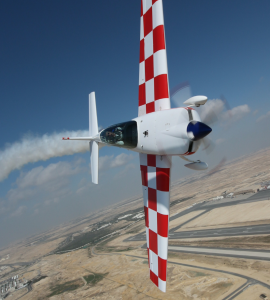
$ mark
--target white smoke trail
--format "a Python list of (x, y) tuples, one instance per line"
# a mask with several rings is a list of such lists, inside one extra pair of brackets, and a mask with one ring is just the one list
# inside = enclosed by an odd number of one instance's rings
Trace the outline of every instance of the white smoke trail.
[(89, 149), (89, 144), (85, 141), (63, 141), (61, 137), (69, 137), (88, 136), (89, 134), (88, 130), (83, 130), (79, 131), (69, 131), (58, 133), (54, 133), (50, 135), (46, 134), (40, 137), (28, 136), (23, 137), (21, 141), (12, 144), (5, 147), (4, 151), (0, 151), (0, 181), (2, 181), (9, 176), (9, 175), (13, 170), (18, 169), (25, 165), (29, 163), (33, 163), (39, 161), (44, 161), (54, 157), (58, 157), (66, 155), (71, 155), (76, 153), (85, 152)]

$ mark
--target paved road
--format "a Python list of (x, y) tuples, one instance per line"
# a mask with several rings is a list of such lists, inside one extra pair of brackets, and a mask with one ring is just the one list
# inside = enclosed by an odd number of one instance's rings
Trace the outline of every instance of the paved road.
[[(246, 280), (246, 282), (241, 286), (235, 290), (230, 294), (224, 298), (222, 299), (225, 300), (230, 300), (234, 299), (240, 294), (247, 288), (252, 285), (258, 284), (263, 286), (269, 289), (270, 291), (270, 285), (267, 284), (263, 282), (247, 276), (233, 272), (228, 271), (219, 269), (216, 269), (191, 265), (180, 263), (173, 261), (167, 261), (168, 264), (171, 264), (183, 266), (191, 268), (199, 269), (208, 271), (217, 272), (228, 274), (239, 277)], [(120, 253), (102, 253), (102, 254), (94, 252), (94, 247), (92, 247), (91, 250), (93, 255), (125, 255), (125, 256), (137, 258), (142, 259), (148, 259), (145, 257), (138, 256), (136, 255), (132, 255)]]
[[(263, 225), (247, 226), (234, 227), (192, 231), (176, 232), (175, 231), (185, 224), (207, 212), (213, 209), (221, 207), (230, 206), (247, 203), (265, 200), (270, 198), (270, 190), (266, 190), (255, 194), (232, 199), (227, 199), (202, 203), (197, 204), (182, 212), (171, 217), (170, 218), (171, 221), (189, 213), (192, 211), (203, 210), (203, 212), (189, 220), (170, 230), (169, 235), (170, 240), (173, 239), (196, 237), (238, 236), (262, 234), (270, 234), (270, 224)], [(270, 261), (270, 251), (257, 250), (213, 248), (190, 247), (186, 247), (170, 245), (169, 247), (169, 251), (220, 256), (264, 260)], [(255, 284), (259, 284), (270, 289), (270, 286), (264, 283), (249, 277), (231, 272), (226, 271), (201, 267), (195, 267), (200, 269), (221, 272), (241, 277), (246, 279), (245, 283), (223, 299), (224, 300), (230, 300), (234, 299), (250, 286)], [(127, 241), (145, 241), (146, 237), (144, 232), (124, 240)], [(167, 261), (170, 263), (192, 267), (189, 265)]]
[[(197, 230), (177, 232), (176, 231), (186, 224), (206, 213), (213, 209), (222, 207), (229, 206), (265, 200), (270, 198), (270, 190), (266, 190), (255, 194), (250, 195), (242, 196), (238, 198), (219, 200), (209, 202), (199, 203), (190, 208), (183, 211), (170, 217), (170, 221), (174, 220), (187, 214), (193, 211), (203, 210), (201, 211), (203, 212), (176, 227), (170, 229), (169, 234), (169, 238), (172, 239), (198, 238), (211, 237), (234, 236), (254, 235), (265, 234), (270, 234), (270, 224), (249, 226), (243, 226), (226, 228), (222, 228), (202, 230)], [(145, 233), (141, 233), (125, 240), (126, 241), (146, 241)]]
[[(175, 232), (174, 230), (170, 230), (169, 234), (169, 238), (172, 239), (181, 239), (194, 238), (217, 237), (240, 236), (249, 235), (270, 234), (270, 224), (265, 224), (265, 225), (243, 226), (238, 227), (222, 228), (203, 230), (195, 230), (189, 231)], [(141, 233), (137, 235), (129, 238), (125, 241), (145, 241), (146, 238), (145, 233)]]
[(202, 254), (220, 256), (233, 257), (240, 258), (238, 257), (244, 258), (260, 260), (265, 260), (270, 261), (270, 253), (269, 251), (259, 250), (244, 250), (224, 248), (208, 248), (192, 247), (174, 246), (170, 245), (172, 246), (168, 246), (169, 251), (179, 252), (190, 253)]
[(265, 225), (244, 226), (234, 227), (220, 228), (214, 229), (186, 231), (178, 232), (173, 232), (168, 235), (172, 239), (179, 239), (179, 238), (183, 239), (187, 238), (206, 237), (212, 237), (233, 236), (253, 235), (264, 234), (269, 234), (270, 232), (270, 224), (263, 224)]

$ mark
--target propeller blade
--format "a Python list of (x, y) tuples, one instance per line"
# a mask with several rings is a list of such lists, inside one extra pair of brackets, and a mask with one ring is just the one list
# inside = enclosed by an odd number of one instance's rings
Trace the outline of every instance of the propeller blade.
[(225, 164), (227, 159), (225, 158), (227, 157), (223, 157), (223, 159), (213, 168), (208, 172), (208, 175), (212, 175), (219, 171)]
[(188, 81), (186, 81), (181, 83), (180, 83), (177, 85), (172, 89), (171, 88), (170, 94), (171, 100), (172, 100), (176, 107), (182, 107), (184, 102), (192, 96), (191, 93), (191, 89)]
[(214, 109), (209, 109), (206, 114), (202, 119), (202, 122), (208, 125), (212, 125), (218, 121), (218, 118), (216, 113)]
[(204, 152), (205, 150), (208, 155), (212, 153), (212, 152), (215, 148), (215, 144), (210, 138), (206, 137), (202, 139), (202, 141), (204, 148), (202, 149)]

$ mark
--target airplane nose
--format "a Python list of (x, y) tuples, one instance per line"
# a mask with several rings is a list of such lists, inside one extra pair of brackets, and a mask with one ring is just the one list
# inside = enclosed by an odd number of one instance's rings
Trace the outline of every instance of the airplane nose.
[(198, 121), (192, 121), (188, 124), (187, 129), (187, 134), (189, 138), (193, 141), (196, 141), (201, 139), (208, 135), (212, 130), (210, 127), (203, 123)]

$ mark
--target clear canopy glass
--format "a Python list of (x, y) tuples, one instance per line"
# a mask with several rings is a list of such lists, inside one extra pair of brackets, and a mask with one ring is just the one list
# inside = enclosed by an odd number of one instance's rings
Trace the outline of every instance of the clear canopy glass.
[(127, 148), (134, 148), (136, 147), (138, 142), (137, 123), (136, 121), (130, 121), (126, 122), (113, 125), (103, 130), (100, 135), (101, 141), (105, 143), (120, 147)]

